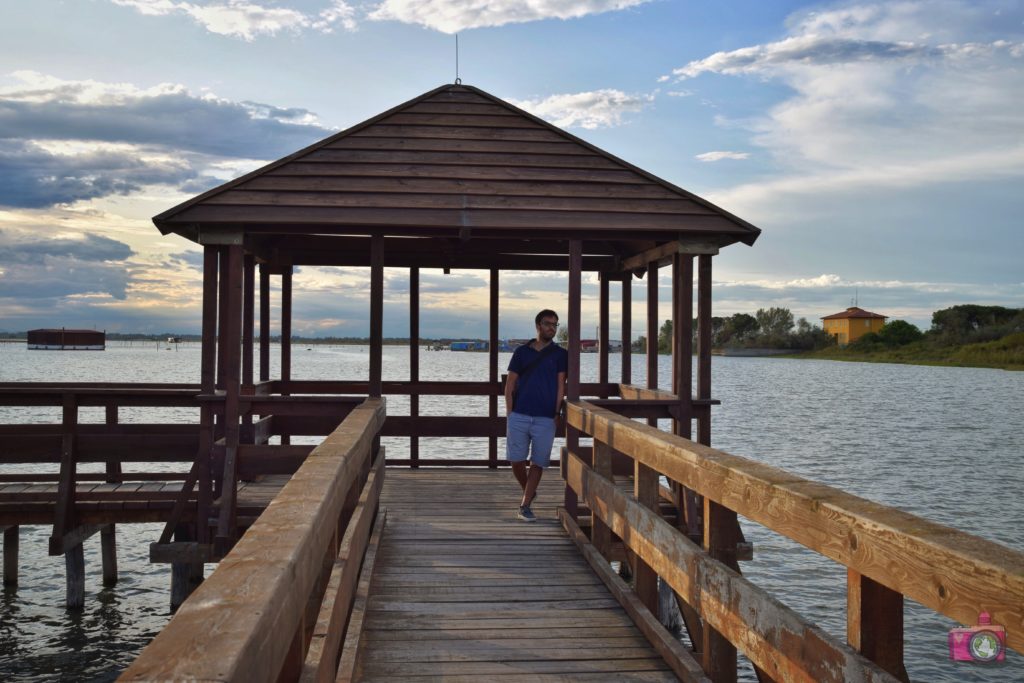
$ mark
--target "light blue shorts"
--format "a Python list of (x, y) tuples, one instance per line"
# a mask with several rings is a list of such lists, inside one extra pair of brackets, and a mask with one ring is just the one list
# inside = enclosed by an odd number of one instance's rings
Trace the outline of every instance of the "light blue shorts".
[(523, 462), (529, 458), (530, 462), (542, 468), (547, 468), (550, 463), (552, 447), (555, 435), (555, 419), (548, 417), (535, 417), (512, 412), (507, 419), (506, 457), (509, 462)]

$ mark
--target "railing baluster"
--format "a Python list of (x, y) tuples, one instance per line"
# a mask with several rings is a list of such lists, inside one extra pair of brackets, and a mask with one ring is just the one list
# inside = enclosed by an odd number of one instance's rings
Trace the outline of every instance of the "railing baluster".
[(907, 682), (909, 678), (903, 662), (904, 644), (903, 595), (880, 584), (852, 569), (847, 569), (847, 640), (851, 646), (901, 680)]

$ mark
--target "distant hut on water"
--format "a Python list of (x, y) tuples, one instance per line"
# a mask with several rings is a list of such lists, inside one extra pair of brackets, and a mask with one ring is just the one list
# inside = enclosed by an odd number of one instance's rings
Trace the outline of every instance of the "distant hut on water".
[(28, 330), (27, 335), (27, 349), (32, 350), (105, 350), (105, 331), (83, 330), (60, 328), (58, 329), (44, 329)]

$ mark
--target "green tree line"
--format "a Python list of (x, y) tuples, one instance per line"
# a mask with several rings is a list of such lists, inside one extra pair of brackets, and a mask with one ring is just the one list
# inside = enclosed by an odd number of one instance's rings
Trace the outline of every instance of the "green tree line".
[[(1024, 309), (966, 304), (933, 312), (931, 329), (924, 331), (906, 321), (897, 319), (889, 321), (877, 332), (865, 334), (847, 347), (852, 352), (870, 352), (899, 348), (914, 344), (925, 347), (948, 347), (997, 341), (1024, 331)], [(754, 314), (738, 313), (725, 317), (711, 317), (712, 347), (717, 348), (757, 348), (790, 349), (796, 352), (821, 350), (836, 345), (836, 338), (824, 331), (822, 327), (802, 318), (795, 321), (791, 311), (783, 306), (757, 310)], [(665, 320), (659, 331), (658, 354), (671, 354), (673, 332), (671, 320)], [(632, 351), (646, 354), (647, 337), (641, 336), (632, 343)], [(697, 319), (692, 321), (693, 344), (696, 348)]]

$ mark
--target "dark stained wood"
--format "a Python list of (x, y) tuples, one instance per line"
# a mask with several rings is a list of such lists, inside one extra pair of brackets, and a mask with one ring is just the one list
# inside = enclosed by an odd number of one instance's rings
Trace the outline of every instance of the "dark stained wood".
[(237, 455), (240, 433), (240, 411), (239, 402), (240, 380), (240, 346), (237, 342), (241, 337), (242, 274), (242, 248), (238, 245), (227, 246), (227, 261), (224, 278), (228, 284), (224, 292), (226, 304), (222, 310), (226, 317), (224, 321), (224, 334), (220, 345), (226, 347), (223, 356), (225, 366), (223, 376), (226, 385), (224, 411), (224, 439), (226, 451), (223, 466), (224, 488), (222, 494), (223, 503), (218, 523), (217, 536), (225, 542), (234, 537), (237, 525), (235, 517), (236, 511), (235, 502), (237, 474)]
[(3, 582), (5, 586), (16, 586), (18, 583), (18, 568), (20, 537), (20, 527), (16, 525), (2, 527), (3, 535), (3, 556), (4, 560), (3, 569)]
[(646, 386), (650, 389), (658, 389), (658, 338), (660, 327), (658, 312), (658, 277), (659, 269), (656, 260), (647, 264), (647, 302), (646, 329), (647, 333), (646, 366)]
[[(599, 355), (599, 384), (606, 385), (609, 381), (609, 339), (610, 301), (609, 303), (610, 290), (608, 278), (602, 274), (599, 287), (599, 329), (598, 333)], [(599, 395), (603, 398), (609, 397), (606, 390)]]
[(383, 312), (383, 294), (384, 280), (383, 276), (384, 258), (384, 247), (382, 235), (375, 235), (371, 238), (370, 279), (370, 313), (369, 320), (370, 334), (369, 393), (371, 397), (382, 397), (382, 374)]
[(242, 359), (241, 382), (247, 385), (253, 384), (254, 356), (254, 328), (255, 296), (255, 260), (251, 254), (245, 254), (243, 258), (243, 276), (242, 293), (243, 301), (242, 306), (243, 310), (242, 319)]
[[(413, 266), (410, 270), (409, 279), (409, 293), (410, 301), (409, 305), (410, 325), (410, 358), (409, 362), (410, 372), (409, 383), (414, 384), (419, 383), (420, 337), (420, 277), (419, 268)], [(411, 435), (409, 443), (410, 459), (414, 468), (419, 457), (419, 435)], [(410, 408), (410, 416), (414, 418), (419, 415), (419, 394), (409, 396)], [(382, 383), (382, 394), (386, 391)]]
[(202, 324), (201, 368), (200, 372), (202, 391), (208, 394), (213, 393), (215, 384), (216, 356), (217, 296), (218, 253), (217, 247), (208, 244), (204, 249)]
[(632, 363), (631, 359), (632, 347), (632, 333), (631, 329), (632, 311), (632, 299), (631, 292), (632, 276), (628, 275), (622, 280), (621, 289), (621, 337), (622, 341), (621, 362), (621, 383), (629, 385), (632, 381)]
[[(712, 256), (703, 254), (698, 256), (698, 368), (697, 397), (702, 400), (711, 399), (711, 365), (712, 361), (711, 350), (712, 285)], [(710, 412), (700, 416), (698, 423), (698, 441), (708, 447), (711, 443), (711, 417)]]
[[(52, 533), (49, 542), (49, 555), (56, 555), (68, 552), (65, 543), (65, 535), (75, 526), (75, 478), (77, 465), (76, 446), (76, 438), (78, 415), (78, 406), (74, 394), (66, 394), (63, 398), (60, 473)], [(71, 585), (69, 577), (69, 607), (72, 600), (70, 591)], [(69, 557), (68, 562), (72, 561)]]
[(270, 378), (270, 277), (269, 268), (264, 264), (260, 264), (259, 271), (260, 327), (260, 336), (259, 378), (260, 382), (267, 382)]
[(909, 683), (909, 676), (903, 662), (904, 642), (903, 596), (852, 569), (848, 569), (847, 606), (847, 640), (852, 647), (902, 681)]
[[(499, 314), (499, 272), (498, 268), (491, 268), (489, 275), (490, 299), (489, 304), (489, 342), (488, 353), (489, 381), (495, 385), (499, 382), (498, 354)], [(498, 451), (497, 436), (490, 436), (488, 444), (488, 457), (493, 467), (497, 467)], [(488, 400), (488, 415), (492, 418), (498, 418), (498, 394), (492, 394)]]

